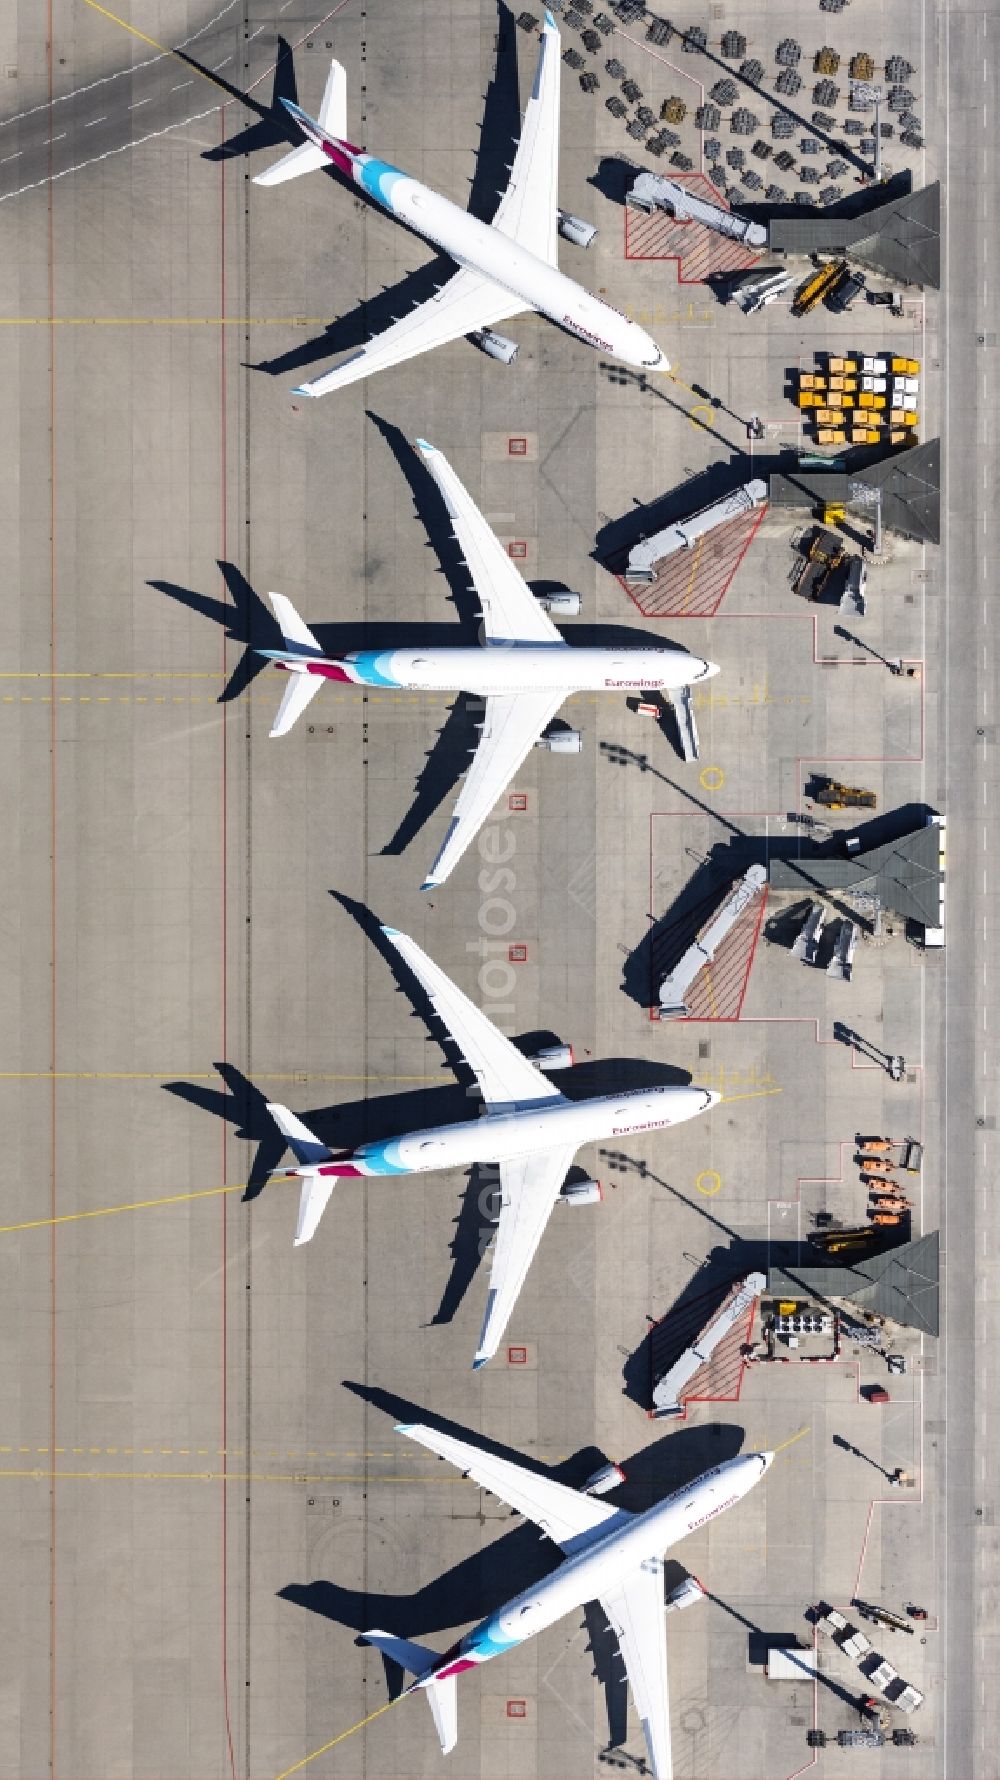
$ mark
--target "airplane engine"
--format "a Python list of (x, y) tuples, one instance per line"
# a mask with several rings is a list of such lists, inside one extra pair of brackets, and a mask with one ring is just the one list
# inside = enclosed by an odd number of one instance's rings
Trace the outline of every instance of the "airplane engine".
[(582, 736), (580, 731), (566, 728), (546, 733), (539, 737), (535, 746), (553, 752), (563, 754), (579, 754), (582, 749)]
[(613, 1462), (609, 1462), (593, 1473), (583, 1485), (584, 1492), (599, 1496), (607, 1493), (626, 1481), (626, 1474), (622, 1468)]
[(540, 594), (536, 593), (535, 597), (539, 604), (549, 613), (561, 616), (578, 616), (581, 610), (582, 602), (579, 592), (559, 591)]
[(564, 1184), (561, 1191), (561, 1201), (570, 1206), (595, 1204), (602, 1201), (603, 1194), (600, 1182), (593, 1179), (585, 1179)]
[(471, 336), (485, 353), (492, 358), (506, 365), (510, 365), (517, 356), (519, 349), (517, 343), (489, 329), (483, 329)]
[(561, 236), (577, 246), (586, 249), (591, 245), (598, 231), (596, 226), (567, 212), (560, 210), (558, 214), (558, 231)]
[(545, 1047), (531, 1054), (529, 1060), (547, 1071), (551, 1071), (574, 1066), (575, 1060), (571, 1045), (560, 1044), (555, 1046)]

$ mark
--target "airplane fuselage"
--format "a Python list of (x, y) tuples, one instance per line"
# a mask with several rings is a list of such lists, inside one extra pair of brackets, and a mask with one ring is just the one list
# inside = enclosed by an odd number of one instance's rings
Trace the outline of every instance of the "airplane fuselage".
[(365, 1143), (347, 1158), (287, 1171), (291, 1174), (329, 1176), (387, 1176), (465, 1167), (481, 1161), (494, 1163), (531, 1154), (537, 1150), (566, 1146), (577, 1148), (593, 1140), (623, 1138), (684, 1122), (710, 1107), (719, 1097), (711, 1091), (693, 1086), (645, 1089), (575, 1101), (562, 1098), (538, 1101), (520, 1110), (487, 1113), (477, 1119), (419, 1130), (395, 1139)]
[(576, 648), (563, 643), (491, 645), (407, 650), (357, 651), (336, 659), (308, 660), (279, 650), (259, 651), (289, 669), (360, 686), (487, 695), (552, 690), (566, 692), (616, 690), (622, 691), (671, 690), (697, 682), (718, 672), (717, 666), (677, 648), (630, 649)]
[(551, 1575), (521, 1592), (468, 1633), (417, 1686), (479, 1665), (542, 1631), (584, 1604), (612, 1592), (623, 1579), (644, 1563), (658, 1563), (666, 1550), (738, 1502), (763, 1477), (770, 1460), (756, 1453), (728, 1461), (639, 1515), (615, 1516), (581, 1539), (578, 1548)]
[(391, 164), (316, 129), (301, 111), (294, 111), (302, 129), (339, 169), (389, 213), (445, 252), (457, 265), (479, 272), (491, 282), (591, 346), (637, 369), (667, 371), (670, 366), (654, 340), (638, 325), (529, 250)]

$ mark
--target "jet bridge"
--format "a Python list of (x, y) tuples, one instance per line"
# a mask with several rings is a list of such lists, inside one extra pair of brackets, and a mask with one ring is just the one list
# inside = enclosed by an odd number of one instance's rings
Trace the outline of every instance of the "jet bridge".
[(765, 1274), (752, 1272), (736, 1284), (725, 1302), (692, 1343), (657, 1382), (653, 1391), (653, 1418), (677, 1417), (683, 1414), (682, 1393), (702, 1368), (706, 1366), (723, 1340), (741, 1321), (745, 1321), (766, 1287)]
[(763, 505), (768, 497), (768, 486), (763, 480), (755, 478), (688, 518), (680, 520), (649, 537), (640, 540), (630, 551), (624, 577), (626, 582), (654, 582), (658, 564), (679, 552), (689, 550), (701, 544), (708, 534), (731, 521)]
[(767, 874), (763, 866), (756, 864), (750, 867), (716, 915), (705, 925), (674, 968), (660, 985), (657, 1016), (660, 1020), (690, 1016), (685, 998), (699, 973), (709, 963), (740, 917), (765, 887)]
[(699, 195), (690, 187), (670, 178), (645, 171), (640, 173), (626, 196), (626, 205), (650, 213), (657, 209), (666, 210), (679, 221), (694, 221), (751, 249), (760, 250), (767, 246), (768, 232), (763, 226)]

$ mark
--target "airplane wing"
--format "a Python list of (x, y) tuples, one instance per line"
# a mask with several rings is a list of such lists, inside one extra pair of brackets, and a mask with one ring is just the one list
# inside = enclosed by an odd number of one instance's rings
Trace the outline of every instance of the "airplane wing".
[(473, 1368), (480, 1369), (497, 1351), (530, 1266), (579, 1145), (575, 1144), (537, 1151), (526, 1157), (503, 1160), (500, 1164), (501, 1204), (492, 1260), (486, 1310)]
[(479, 511), (443, 453), (422, 439), (415, 441), (442, 495), (482, 609), (486, 637), (489, 642), (554, 643), (565, 646), (562, 636), (546, 614)]
[(558, 265), (558, 176), (560, 97), (560, 35), (550, 12), (546, 10), (533, 89), (525, 112), (520, 140), (507, 189), (492, 222), (496, 229), (552, 265)]
[(515, 316), (530, 307), (476, 271), (462, 267), (430, 299), (409, 312), (334, 369), (297, 387), (295, 393), (317, 398), (442, 345)]
[(487, 696), (481, 738), (455, 804), (453, 816), (430, 872), (421, 887), (427, 890), (446, 880), (540, 736), (557, 713), (567, 694), (561, 690)]
[(421, 1424), (399, 1424), (397, 1431), (416, 1441), (456, 1467), (484, 1488), (530, 1519), (563, 1548), (622, 1511), (561, 1483)]
[(662, 1561), (650, 1558), (624, 1579), (616, 1589), (600, 1597), (601, 1605), (618, 1639), (629, 1682), (647, 1744), (653, 1780), (672, 1780), (672, 1767), (667, 1676), (666, 1626)]
[(519, 1103), (563, 1098), (560, 1093), (541, 1073), (452, 982), (413, 940), (393, 928), (383, 926), (382, 932), (390, 940), (426, 991), (435, 1011), (474, 1072), (487, 1105)]

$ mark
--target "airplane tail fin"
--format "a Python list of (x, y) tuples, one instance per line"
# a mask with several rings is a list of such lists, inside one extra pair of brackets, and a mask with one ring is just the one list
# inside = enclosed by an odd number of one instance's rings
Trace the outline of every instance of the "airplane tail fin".
[[(298, 179), (301, 173), (318, 173), (321, 167), (329, 167), (329, 158), (316, 142), (303, 142), (262, 173), (254, 174), (254, 185), (283, 185), (286, 179)], [(330, 62), (330, 68), (317, 122), (324, 135), (341, 138), (347, 133), (347, 71), (341, 62)], [(283, 101), (294, 117), (300, 109)]]
[(436, 1679), (431, 1672), (440, 1659), (436, 1653), (424, 1646), (372, 1629), (360, 1635), (406, 1671), (415, 1675), (415, 1681), (409, 1691), (417, 1689), (426, 1692), (443, 1754), (449, 1753), (457, 1744), (457, 1678), (454, 1674)]
[[(314, 1169), (332, 1158), (333, 1152), (316, 1138), (304, 1123), (285, 1106), (268, 1102), (268, 1109), (301, 1168)], [(303, 1176), (297, 1227), (293, 1245), (299, 1246), (309, 1241), (314, 1234), (336, 1184), (336, 1176), (310, 1173)], [(280, 1169), (271, 1172), (286, 1176), (289, 1171)]]

